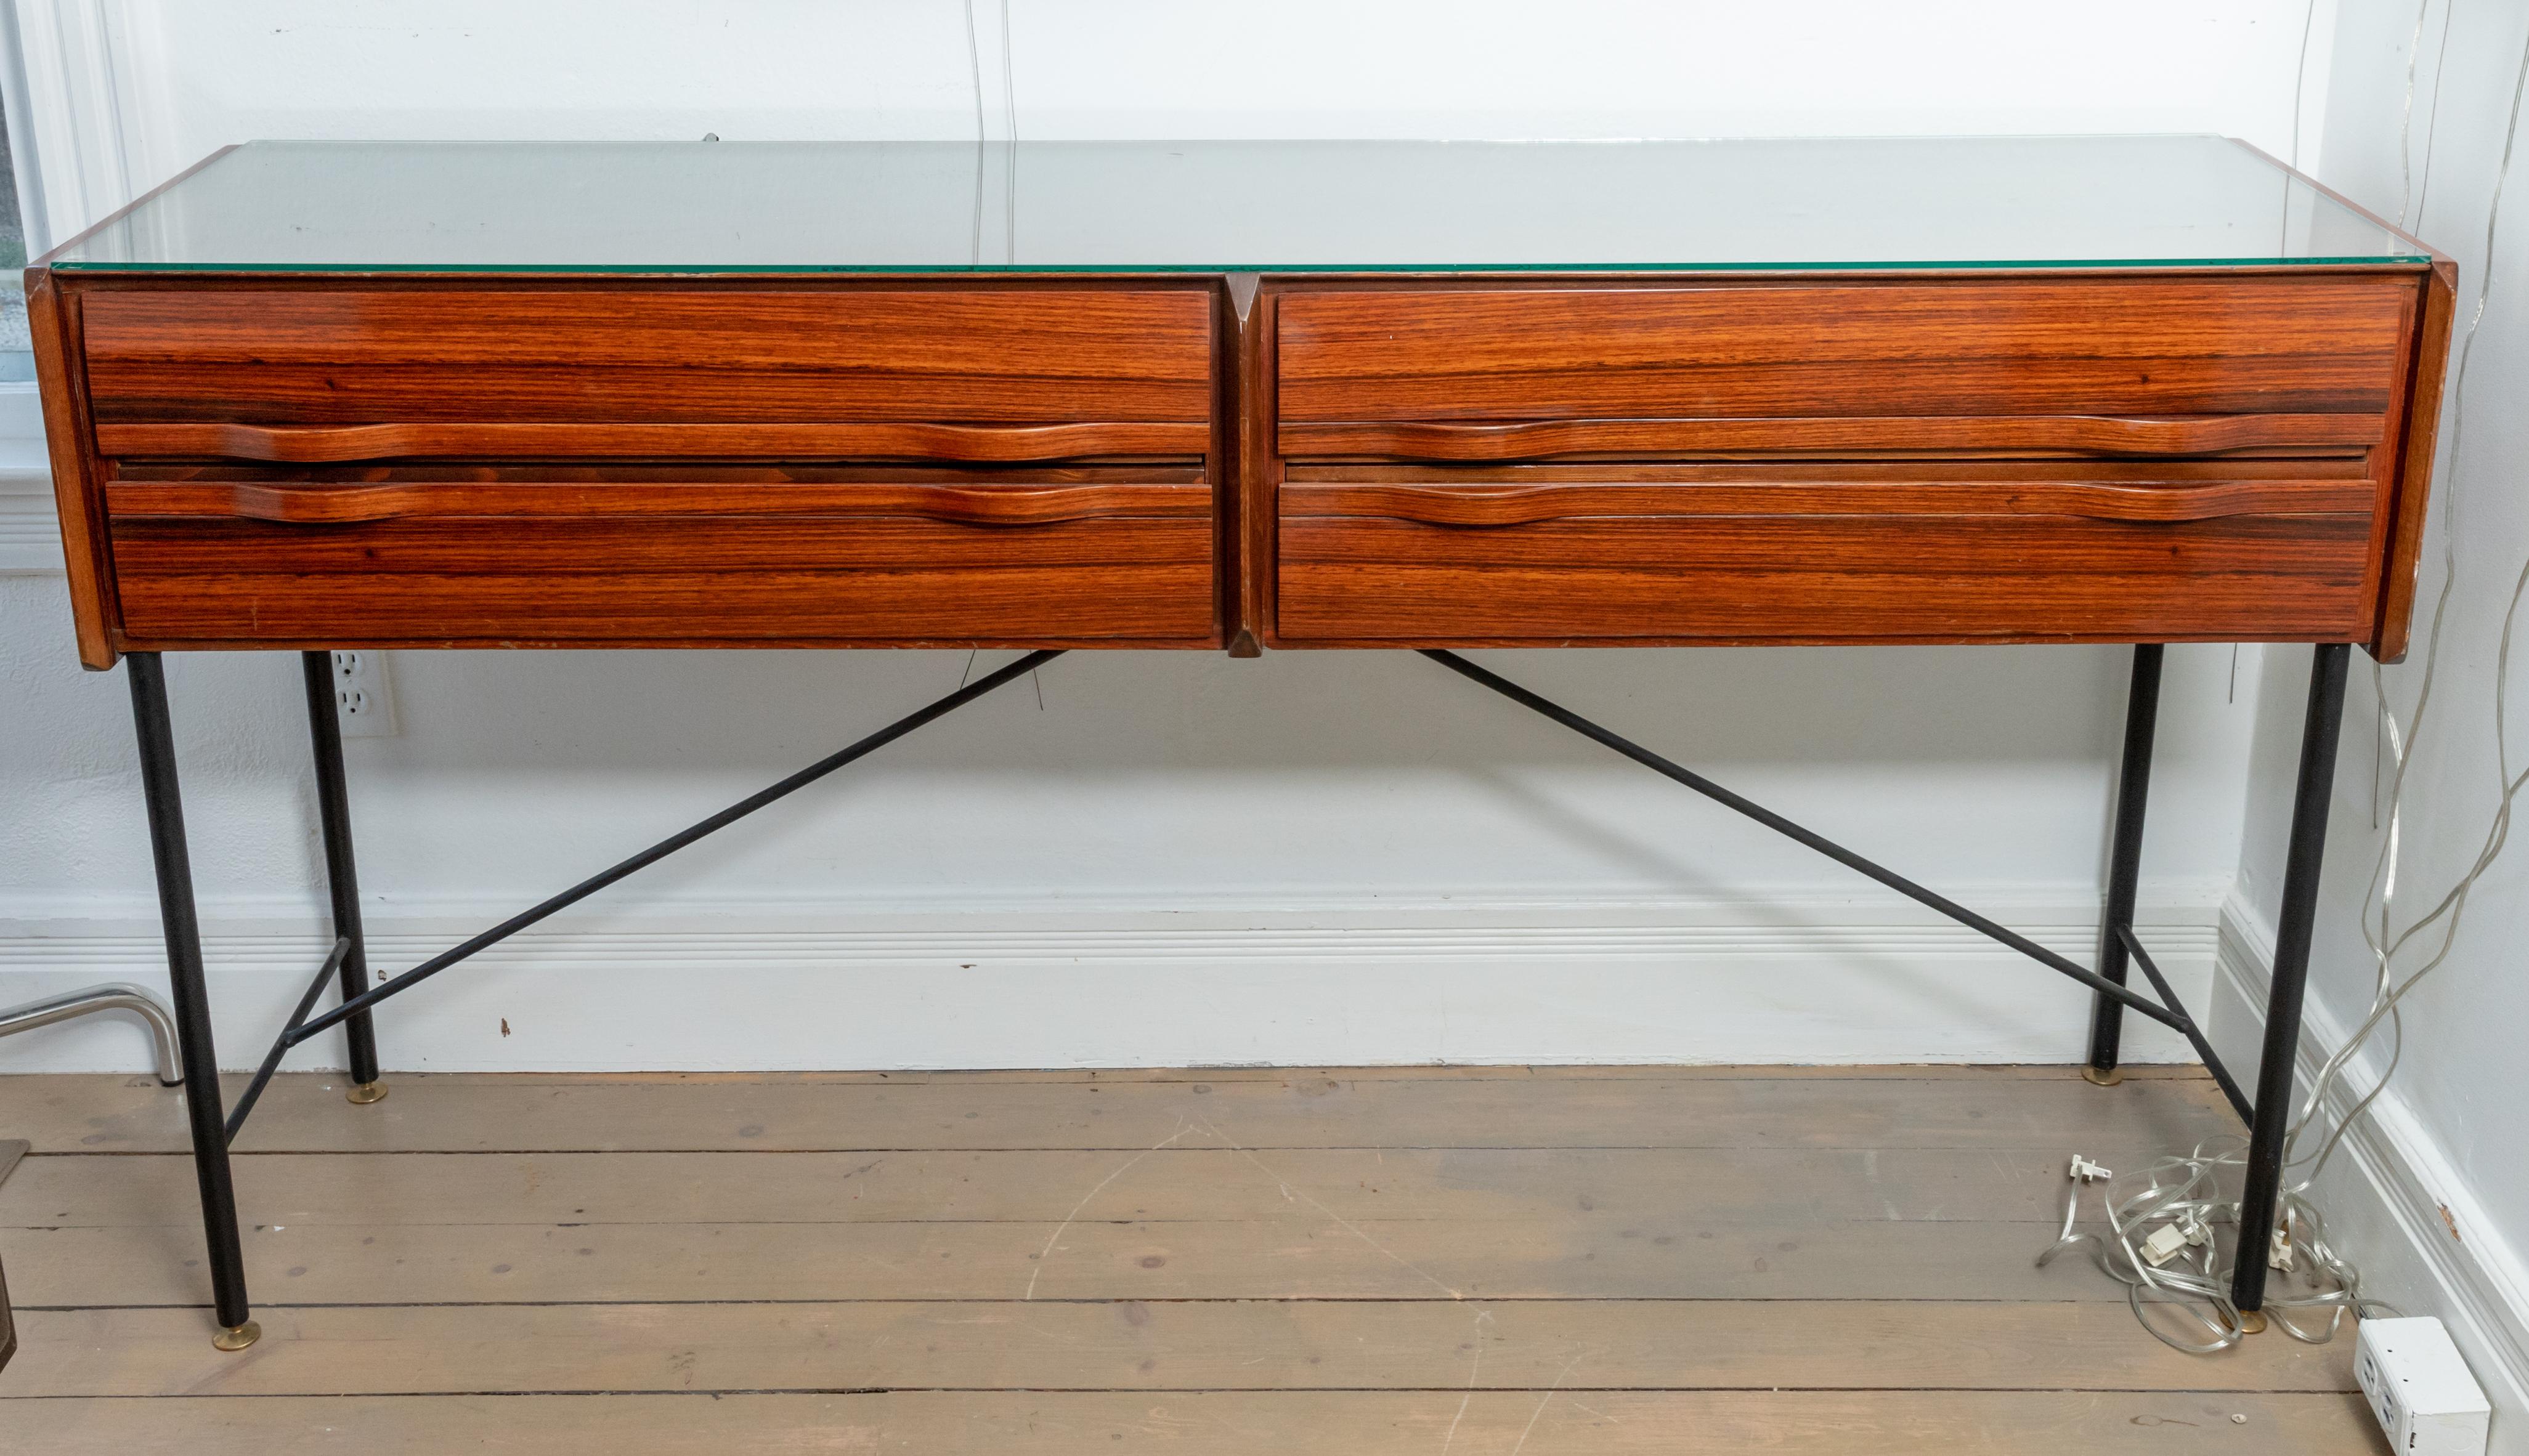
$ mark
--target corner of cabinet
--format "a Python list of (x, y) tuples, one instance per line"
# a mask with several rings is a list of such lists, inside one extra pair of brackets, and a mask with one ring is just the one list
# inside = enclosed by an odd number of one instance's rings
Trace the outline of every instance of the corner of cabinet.
[(78, 300), (74, 291), (64, 287), (49, 267), (39, 264), (26, 270), (26, 287), (31, 347), (80, 659), (82, 666), (96, 672), (112, 668), (119, 659), (112, 596), (113, 575), (102, 501), (92, 468), (85, 406), (77, 362)]

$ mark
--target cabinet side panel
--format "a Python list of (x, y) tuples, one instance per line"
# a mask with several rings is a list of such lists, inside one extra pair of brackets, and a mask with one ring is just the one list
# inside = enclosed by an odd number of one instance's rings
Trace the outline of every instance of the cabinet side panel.
[(102, 500), (93, 479), (83, 375), (75, 364), (81, 354), (73, 340), (80, 300), (57, 286), (49, 269), (28, 269), (27, 288), (31, 339), (80, 657), (83, 666), (100, 671), (116, 663), (113, 576)]
[(2399, 451), (2386, 560), (2382, 571), (2382, 602), (2369, 651), (2383, 664), (2402, 661), (2409, 643), (2424, 529), (2434, 474), (2437, 439), (2455, 310), (2456, 264), (2443, 257), (2425, 279), (2415, 362), (2409, 373), (2409, 400)]

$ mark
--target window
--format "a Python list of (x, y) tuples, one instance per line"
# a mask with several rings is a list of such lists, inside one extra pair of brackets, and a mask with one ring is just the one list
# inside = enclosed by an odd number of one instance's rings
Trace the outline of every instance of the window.
[(23, 275), (28, 256), (5, 110), (0, 107), (0, 385), (31, 382), (34, 377)]
[(50, 477), (30, 340), (23, 272), (31, 252), (41, 252), (44, 239), (40, 193), (34, 184), (23, 71), (19, 64), (14, 10), (0, 0), (0, 574), (59, 571), (62, 562), (50, 497)]

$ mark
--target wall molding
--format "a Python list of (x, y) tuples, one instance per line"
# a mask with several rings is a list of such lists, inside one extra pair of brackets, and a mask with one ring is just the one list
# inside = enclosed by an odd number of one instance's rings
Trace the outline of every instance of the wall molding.
[[(1077, 905), (817, 911), (803, 904), (683, 904), (540, 927), (389, 1004), (382, 1037), (390, 1066), (438, 1071), (1127, 1065), (1167, 1047), (1171, 1063), (2062, 1061), (2079, 1054), (2089, 994), (1967, 931), (1875, 898), (1815, 898), (1777, 903), (1556, 901), (1407, 902), (1364, 898), (1304, 907)], [(323, 941), (312, 909), (242, 900), (203, 905), (223, 1062), (250, 1066), (315, 965)], [(0, 903), (0, 1004), (108, 979), (164, 986), (163, 950), (140, 906), (42, 907)], [(373, 967), (390, 971), (417, 962), (513, 908), (375, 902), (368, 912)], [(135, 1031), (108, 1026), (0, 1043), (0, 1070), (137, 1070), (147, 1053)], [(2215, 938), (2213, 905), (2190, 895), (2147, 909), (2148, 934), (2187, 998), (2209, 993)], [(1977, 901), (2049, 947), (2085, 960), (2094, 948), (2097, 906), (2022, 895)], [(2185, 1060), (2183, 1043), (2138, 1027), (2135, 1059)], [(311, 1044), (300, 1066), (320, 1067), (340, 1050)]]
[[(2529, 1453), (2529, 1267), (2502, 1236), (2466, 1175), (2393, 1082), (2350, 1132), (2317, 1194), (2331, 1231), (2364, 1270), (2365, 1288), (2409, 1313), (2442, 1317), (2497, 1409), (2491, 1452)], [(2275, 932), (2264, 916), (2235, 893), (2223, 905), (2217, 942), (2218, 1046), (2245, 1050), (2245, 1062), (2233, 1062), (2244, 1079), (2251, 1074), (2271, 971)], [(2302, 1089), (2351, 1029), (2315, 996), (2306, 1004), (2296, 1063)], [(2377, 1078), (2380, 1062), (2366, 1051), (2330, 1100), (2338, 1116)]]
[[(64, 566), (56, 512), (48, 470), (12, 468), (9, 448), (19, 442), (0, 437), (0, 574), (37, 574), (62, 572)], [(0, 409), (10, 402), (0, 398)]]

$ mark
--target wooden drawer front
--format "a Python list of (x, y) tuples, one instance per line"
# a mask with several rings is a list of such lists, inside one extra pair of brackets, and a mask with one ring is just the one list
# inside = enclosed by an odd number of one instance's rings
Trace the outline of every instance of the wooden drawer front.
[(1278, 300), (1278, 445), (1290, 458), (1516, 459), (1584, 455), (2071, 451), (2154, 455), (2382, 443), (2400, 382), (2417, 281), (2389, 275), (2319, 278), (1990, 280), (1681, 288), (1300, 293)]
[(730, 480), (584, 482), (400, 480), (347, 484), (244, 479), (117, 479), (106, 492), (126, 642), (131, 649), (185, 645), (707, 645), (713, 643), (1203, 646), (1218, 642), (1211, 488), (1190, 468), (1178, 479), (1032, 483), (854, 480), (769, 485)]
[(94, 291), (81, 306), (85, 361), (100, 453), (109, 457), (206, 457), (305, 462), (399, 458), (707, 457), (1006, 460), (1204, 456), (1210, 447), (1211, 298), (1199, 289), (754, 290), (750, 289), (249, 289)]
[(1849, 281), (1692, 287), (1296, 292), (1278, 298), (1275, 640), (1294, 644), (1983, 640), (2367, 639), (2375, 624), (2418, 275)]
[(2223, 467), (2246, 478), (2143, 481), (2069, 464), (2051, 472), (2024, 462), (1960, 466), (1945, 480), (1886, 480), (1882, 467), (1694, 471), (1688, 467), (1545, 467), (1552, 478), (1475, 484), (1365, 478), (1398, 473), (1370, 466), (1300, 471), (1280, 490), (1277, 639), (1294, 645), (1809, 642), (1914, 640), (2350, 639), (2369, 628), (2376, 584), (2371, 484), (2357, 462), (2262, 461)]

